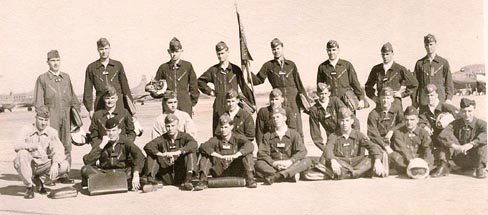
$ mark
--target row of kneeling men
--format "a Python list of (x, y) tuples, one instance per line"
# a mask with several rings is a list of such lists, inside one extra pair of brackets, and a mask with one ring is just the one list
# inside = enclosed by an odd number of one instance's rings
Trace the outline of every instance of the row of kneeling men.
[[(240, 126), (229, 112), (219, 118), (218, 134), (199, 146), (191, 135), (180, 128), (180, 118), (174, 113), (166, 113), (164, 117), (164, 132), (145, 145), (146, 157), (127, 135), (122, 135), (123, 118), (109, 116), (102, 126), (104, 130), (100, 141), (93, 141), (92, 150), (82, 158), (85, 164), (82, 170), (82, 187), (90, 187), (94, 181), (90, 179), (116, 172), (127, 180), (128, 189), (156, 190), (159, 176), (164, 184), (178, 185), (184, 190), (202, 190), (208, 187), (210, 181), (213, 186), (246, 186), (252, 188), (257, 186), (255, 177), (262, 178), (265, 184), (271, 185), (276, 181), (289, 180), (298, 182), (300, 175), (305, 179), (312, 180), (357, 178), (363, 176), (387, 176), (391, 170), (402, 174), (406, 173), (413, 178), (426, 178), (435, 161), (437, 165), (432, 174), (446, 175), (446, 162), (451, 159), (462, 168), (474, 168), (476, 177), (484, 178), (486, 163), (486, 122), (472, 116), (476, 105), (474, 101), (463, 98), (460, 105), (461, 109), (460, 118), (455, 120), (442, 119), (435, 121), (440, 125), (431, 133), (419, 123), (419, 111), (413, 107), (407, 107), (403, 114), (402, 124), (395, 128), (392, 137), (384, 137), (385, 145), (377, 144), (371, 134), (374, 109), (368, 118), (368, 137), (352, 126), (357, 120), (352, 112), (346, 107), (341, 107), (335, 112), (338, 125), (336, 130), (328, 134), (327, 143), (323, 147), (323, 154), (318, 160), (307, 158), (307, 151), (304, 145), (302, 135), (288, 126), (287, 110), (281, 107), (272, 107), (270, 114), (274, 129), (265, 133), (259, 143), (257, 161), (252, 158), (253, 145), (250, 139), (236, 131), (236, 127)], [(69, 165), (56, 131), (48, 126), (49, 112), (46, 107), (37, 108), (36, 123), (23, 131), (25, 141), (18, 142), (15, 147), (17, 154), (14, 165), (28, 188), (25, 197), (30, 198), (34, 197), (35, 183), (41, 193), (45, 192), (41, 176), (48, 175), (50, 179), (56, 179), (59, 175), (69, 171)], [(387, 120), (389, 112), (393, 106), (388, 106), (390, 94), (387, 87), (380, 95), (382, 99), (376, 110), (385, 115), (378, 122)], [(195, 185), (192, 179), (198, 176), (198, 181)], [(324, 89), (318, 89), (320, 101), (320, 94)], [(426, 113), (421, 113), (421, 119), (425, 117)], [(379, 111), (386, 108), (386, 113)]]

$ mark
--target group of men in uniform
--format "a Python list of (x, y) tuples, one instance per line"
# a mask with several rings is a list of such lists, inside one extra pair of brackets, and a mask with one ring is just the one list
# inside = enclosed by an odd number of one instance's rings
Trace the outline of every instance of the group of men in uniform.
[[(165, 89), (150, 87), (145, 89), (155, 98), (162, 98), (162, 114), (156, 118), (152, 131), (152, 140), (144, 146), (147, 158), (135, 144), (134, 120), (131, 108), (132, 98), (122, 63), (109, 58), (111, 44), (103, 37), (96, 43), (101, 58), (87, 66), (83, 102), (90, 115), (91, 151), (83, 157), (85, 165), (82, 169), (82, 187), (88, 186), (88, 179), (94, 174), (103, 174), (107, 170), (126, 172), (129, 187), (134, 189), (157, 184), (159, 178), (166, 184), (180, 185), (183, 190), (202, 190), (208, 187), (210, 179), (229, 176), (244, 177), (246, 187), (256, 188), (255, 176), (262, 177), (267, 186), (281, 180), (299, 181), (300, 177), (311, 180), (359, 178), (366, 175), (385, 177), (393, 170), (405, 175), (411, 160), (422, 157), (428, 165), (432, 178), (449, 174), (449, 162), (452, 158), (461, 168), (475, 168), (475, 177), (486, 178), (486, 122), (473, 116), (476, 106), (475, 102), (466, 98), (461, 99), (460, 111), (452, 105), (453, 88), (449, 63), (435, 52), (436, 38), (429, 34), (423, 38), (427, 55), (416, 62), (414, 74), (393, 60), (394, 54), (392, 44), (386, 43), (381, 48), (383, 63), (373, 66), (363, 91), (352, 63), (338, 57), (340, 50), (338, 42), (330, 39), (326, 44), (328, 60), (319, 65), (317, 75), (317, 100), (309, 109), (305, 103), (311, 101), (304, 88), (295, 63), (284, 57), (283, 43), (275, 37), (270, 43), (274, 59), (265, 63), (257, 74), (251, 76), (253, 85), (259, 85), (268, 79), (273, 89), (269, 95), (270, 106), (259, 108), (255, 124), (252, 115), (241, 107), (242, 101), (255, 102), (251, 87), (247, 84), (241, 69), (229, 61), (229, 47), (222, 41), (215, 46), (219, 63), (212, 66), (197, 79), (191, 63), (181, 59), (182, 45), (176, 37), (169, 42), (170, 61), (160, 66), (155, 77), (155, 82), (164, 82)], [(14, 164), (27, 187), (25, 198), (34, 197), (34, 184), (45, 193), (40, 175), (49, 175), (52, 182), (74, 183), (68, 176), (71, 160), (71, 146), (70, 131), (82, 125), (72, 122), (70, 113), (80, 111), (80, 105), (73, 90), (69, 75), (59, 71), (60, 55), (54, 50), (46, 54), (49, 71), (39, 76), (35, 89), (36, 123), (23, 132), (24, 141), (15, 146), (17, 154)], [(192, 119), (194, 106), (198, 103), (199, 92), (214, 96), (212, 132), (215, 136), (199, 146), (194, 138), (197, 131)], [(310, 132), (313, 142), (323, 153), (319, 159), (306, 158), (307, 150), (304, 144), (301, 115), (302, 108), (309, 114)], [(365, 96), (373, 100), (377, 105), (368, 115), (366, 136), (360, 132), (360, 123), (354, 112), (369, 106)], [(403, 109), (402, 100), (411, 96), (413, 106)], [(253, 160), (254, 138), (258, 146), (257, 160)], [(325, 142), (320, 131), (321, 125), (328, 136)], [(191, 182), (198, 177), (196, 186)], [(93, 100), (93, 87), (97, 96)]]

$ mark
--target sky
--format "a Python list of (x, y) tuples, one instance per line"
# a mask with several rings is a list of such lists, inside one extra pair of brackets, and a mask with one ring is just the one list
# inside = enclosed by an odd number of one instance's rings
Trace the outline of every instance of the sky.
[[(230, 46), (230, 62), (240, 64), (237, 17), (235, 13), (234, 0), (172, 0), (160, 1), (140, 0), (135, 3), (129, 0), (83, 1), (25, 1), (1, 0), (0, 11), (0, 69), (0, 94), (27, 92), (33, 90), (36, 79), (39, 75), (47, 71), (46, 54), (50, 49), (57, 49), (61, 56), (61, 70), (70, 74), (76, 93), (82, 95), (86, 66), (99, 58), (95, 42), (101, 37), (106, 37), (112, 45), (111, 58), (122, 61), (131, 87), (137, 86), (143, 74), (149, 78), (154, 77), (159, 65), (170, 60), (167, 51), (169, 42), (173, 36), (181, 40), (184, 51), (182, 58), (191, 62), (198, 76), (218, 62), (215, 53), (215, 45), (220, 41), (224, 41)], [(239, 9), (250, 51), (254, 60), (251, 64), (251, 70), (257, 72), (266, 61), (272, 59), (270, 41), (277, 36), (284, 44), (285, 58), (296, 62), (304, 86), (314, 87), (318, 65), (327, 59), (325, 45), (328, 40), (337, 40), (340, 45), (340, 58), (350, 61), (354, 65), (363, 86), (372, 67), (381, 62), (380, 49), (383, 43), (392, 42), (396, 61), (412, 71), (416, 61), (424, 56), (423, 37), (429, 33), (437, 37), (437, 53), (449, 61), (453, 73), (465, 65), (484, 63), (485, 32), (483, 26), (483, 0), (447, 1), (419, 0), (406, 1), (396, 0), (385, 1), (375, 0), (320, 1), (316, 0), (301, 1), (291, 0), (239, 0)], [(271, 86), (267, 83), (255, 89), (259, 92), (268, 92)]]

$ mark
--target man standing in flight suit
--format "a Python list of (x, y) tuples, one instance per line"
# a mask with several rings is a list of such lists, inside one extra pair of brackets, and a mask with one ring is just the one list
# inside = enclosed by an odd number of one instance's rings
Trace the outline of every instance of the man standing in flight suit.
[(414, 71), (418, 84), (417, 92), (413, 95), (413, 103), (415, 107), (419, 107), (421, 105), (426, 105), (428, 102), (428, 96), (427, 85), (434, 84), (438, 90), (439, 100), (442, 103), (452, 104), (451, 100), (454, 94), (454, 90), (450, 67), (448, 61), (436, 54), (436, 40), (435, 35), (429, 34), (424, 37), (424, 44), (427, 54), (426, 56), (416, 62)]
[(331, 91), (331, 95), (343, 99), (343, 97), (347, 91), (352, 91), (359, 101), (358, 104), (358, 109), (361, 109), (365, 107), (364, 92), (358, 80), (356, 71), (351, 63), (345, 60), (337, 58), (340, 50), (339, 45), (336, 40), (329, 40), (326, 45), (328, 57), (329, 59), (319, 65), (317, 75), (317, 83), (325, 83), (330, 86)]
[[(226, 100), (225, 95), (228, 90), (232, 89), (238, 92), (241, 91), (245, 98), (240, 98), (254, 102), (254, 97), (252, 91), (245, 82), (242, 70), (236, 65), (229, 62), (229, 47), (222, 41), (216, 45), (216, 51), (219, 63), (211, 67), (198, 78), (198, 86), (201, 92), (211, 96), (216, 96), (213, 105), (213, 114), (212, 133), (215, 134), (220, 116), (225, 113), (226, 105)], [(207, 83), (213, 83), (214, 89), (209, 87)]]
[[(34, 93), (34, 106), (37, 108), (44, 106), (48, 107), (50, 114), (51, 112), (50, 121), (50, 127), (51, 127), (58, 131), (59, 138), (63, 144), (67, 160), (71, 165), (71, 125), (70, 114), (71, 108), (75, 108), (79, 113), (80, 109), (80, 104), (77, 97), (74, 92), (70, 78), (68, 74), (60, 71), (60, 56), (57, 50), (50, 50), (47, 55), (47, 62), (49, 66), (49, 71), (39, 76), (36, 82)], [(75, 182), (69, 178), (67, 173), (57, 180), (62, 183), (67, 183), (71, 184)]]
[[(378, 97), (376, 93), (380, 93), (384, 87), (390, 87), (394, 92), (394, 97), (395, 99), (393, 103), (396, 105), (398, 105), (403, 111), (402, 98), (410, 96), (414, 93), (418, 85), (417, 81), (413, 75), (403, 66), (393, 61), (394, 52), (391, 44), (388, 42), (382, 46), (381, 51), (381, 55), (383, 59), (383, 63), (374, 66), (371, 71), (365, 86), (366, 95), (378, 104), (379, 104)], [(376, 90), (374, 88), (376, 85)]]
[[(167, 90), (170, 90), (176, 93), (178, 102), (178, 110), (186, 111), (191, 117), (193, 112), (192, 108), (197, 104), (200, 93), (198, 90), (197, 78), (191, 63), (181, 59), (181, 55), (183, 52), (182, 46), (180, 42), (177, 38), (173, 38), (170, 42), (168, 52), (171, 58), (170, 61), (163, 64), (158, 68), (155, 78), (156, 81), (164, 80), (167, 84)], [(152, 97), (159, 98), (163, 97), (163, 93), (159, 93), (156, 91), (150, 91)], [(165, 101), (163, 98), (163, 113), (166, 111), (164, 103)]]
[[(132, 102), (133, 99), (131, 93), (123, 65), (118, 61), (109, 58), (111, 49), (109, 41), (105, 38), (100, 38), (97, 42), (97, 47), (100, 57), (101, 58), (88, 65), (86, 70), (83, 99), (83, 103), (89, 113), (90, 118), (92, 118), (95, 111), (102, 109), (104, 109), (104, 102), (102, 98), (104, 91), (108, 85), (113, 86), (117, 93), (118, 99), (116, 107), (120, 110), (124, 108), (127, 109), (129, 108), (124, 104), (124, 96), (128, 96), (130, 100), (125, 102)], [(93, 88), (95, 88), (96, 94), (95, 102), (93, 100)]]
[(253, 77), (253, 84), (256, 85), (263, 84), (267, 77), (273, 89), (277, 88), (280, 89), (285, 99), (284, 106), (290, 108), (292, 112), (292, 115), (297, 123), (297, 130), (303, 138), (303, 134), (300, 105), (298, 105), (299, 93), (303, 94), (308, 99), (306, 91), (303, 85), (297, 68), (294, 62), (284, 58), (283, 44), (277, 37), (271, 41), (271, 47), (274, 59), (267, 62), (263, 65), (257, 75)]

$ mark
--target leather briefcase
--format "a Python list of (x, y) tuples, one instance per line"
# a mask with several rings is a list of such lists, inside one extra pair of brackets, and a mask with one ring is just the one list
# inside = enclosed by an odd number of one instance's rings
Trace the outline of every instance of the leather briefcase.
[(128, 191), (127, 176), (125, 172), (112, 171), (114, 172), (99, 173), (92, 175), (88, 178), (88, 191), (90, 195), (96, 195), (116, 193), (126, 192)]
[(56, 199), (68, 198), (77, 197), (78, 193), (78, 191), (73, 187), (61, 187), (63, 188), (56, 189), (51, 191), (48, 195), (49, 198)]

